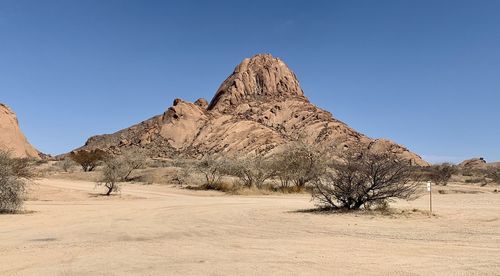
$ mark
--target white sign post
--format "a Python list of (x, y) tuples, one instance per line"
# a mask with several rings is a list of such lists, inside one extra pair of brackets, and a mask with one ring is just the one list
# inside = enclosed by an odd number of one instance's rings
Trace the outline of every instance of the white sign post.
[(427, 184), (427, 190), (429, 193), (429, 206), (430, 214), (432, 217), (432, 194), (431, 181), (428, 181)]

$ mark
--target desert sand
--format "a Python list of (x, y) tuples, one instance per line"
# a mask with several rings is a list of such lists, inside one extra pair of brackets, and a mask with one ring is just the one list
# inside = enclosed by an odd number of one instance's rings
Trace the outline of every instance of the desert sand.
[(492, 193), (492, 187), (462, 188), (457, 184), (444, 188), (445, 194), (435, 193), (433, 206), (437, 216), (429, 217), (425, 213), (429, 199), (425, 196), (411, 202), (398, 202), (392, 205), (398, 210), (392, 215), (372, 214), (321, 214), (302, 211), (314, 207), (308, 195), (235, 196), (214, 192), (192, 191), (164, 185), (126, 184), (119, 195), (108, 198), (97, 195), (101, 191), (91, 182), (57, 179), (39, 179), (33, 187), (25, 207), (27, 214), (0, 215), (0, 275), (270, 275), (485, 275), (498, 275), (500, 271), (500, 193)]

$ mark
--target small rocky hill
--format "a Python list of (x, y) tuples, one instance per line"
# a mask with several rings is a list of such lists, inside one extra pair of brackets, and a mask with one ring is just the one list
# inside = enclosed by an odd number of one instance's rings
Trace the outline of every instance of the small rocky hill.
[(40, 158), (41, 156), (40, 152), (35, 149), (28, 141), (20, 129), (16, 115), (7, 105), (0, 103), (0, 150), (7, 150), (11, 152), (13, 156), (17, 157), (21, 157)]
[(460, 169), (469, 170), (484, 170), (488, 168), (495, 167), (500, 168), (500, 162), (493, 162), (489, 163), (482, 157), (475, 157), (477, 158), (473, 158), (465, 160), (458, 165)]
[(283, 61), (268, 54), (260, 54), (242, 61), (222, 84), (209, 104), (202, 98), (192, 103), (177, 98), (171, 107), (162, 114), (115, 133), (91, 137), (84, 146), (76, 150), (99, 148), (117, 154), (123, 151), (140, 148), (146, 151), (153, 157), (169, 157), (176, 155), (199, 157), (206, 154), (223, 153), (231, 155), (237, 155), (253, 153), (267, 153), (277, 150), (285, 144), (300, 139), (312, 144), (328, 148), (333, 152), (340, 151), (359, 144), (375, 151), (384, 151), (396, 153), (418, 165), (429, 165), (422, 158), (404, 147), (385, 139), (372, 139), (354, 130), (342, 122), (334, 118), (330, 112), (318, 108), (307, 99), (296, 76)]

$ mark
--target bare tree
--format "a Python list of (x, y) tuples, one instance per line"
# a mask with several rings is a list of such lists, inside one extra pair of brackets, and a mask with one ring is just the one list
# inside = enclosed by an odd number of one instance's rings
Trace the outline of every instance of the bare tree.
[(300, 142), (294, 143), (287, 146), (284, 151), (275, 155), (274, 164), (277, 176), (279, 177), (282, 187), (286, 188), (292, 183), (298, 187), (303, 188), (308, 183), (322, 175), (323, 175), (326, 170), (326, 161), (323, 155), (319, 149), (312, 145)]
[(79, 165), (72, 159), (67, 157), (57, 162), (56, 165), (65, 172), (67, 172), (71, 171), (74, 166)]
[(0, 213), (5, 212), (14, 212), (20, 209), (23, 203), (29, 179), (33, 177), (30, 160), (23, 158), (13, 158), (9, 152), (3, 151), (0, 150)]
[(445, 186), (448, 182), (453, 174), (457, 173), (458, 170), (456, 166), (452, 164), (448, 163), (442, 163), (444, 164), (439, 164), (428, 167), (426, 170), (428, 174), (429, 179), (437, 185), (441, 185)]
[(122, 180), (127, 181), (131, 180), (129, 178), (131, 174), (134, 170), (141, 169), (145, 167), (147, 158), (145, 154), (140, 151), (129, 151), (124, 153), (120, 156), (118, 161), (122, 163), (121, 165), (125, 171), (125, 173)]
[(89, 172), (94, 170), (106, 157), (106, 153), (104, 151), (97, 149), (93, 150), (89, 150), (91, 151), (83, 150), (78, 151), (70, 153), (70, 157), (77, 163), (82, 166), (82, 168), (85, 172)]
[(105, 194), (108, 197), (111, 193), (119, 191), (120, 187), (119, 184), (124, 178), (128, 171), (128, 168), (124, 167), (122, 161), (116, 158), (107, 158), (104, 162), (101, 178), (98, 180), (97, 185), (104, 186), (107, 190)]
[(173, 163), (173, 166), (177, 168), (176, 172), (173, 176), (172, 180), (182, 186), (183, 185), (188, 183), (192, 178), (192, 176), (196, 168), (195, 163), (195, 161), (186, 159), (175, 159)]
[(229, 174), (236, 176), (240, 179), (244, 186), (249, 187), (256, 187), (260, 189), (263, 185), (265, 181), (275, 176), (276, 176), (276, 168), (274, 165), (273, 160), (264, 158), (264, 157), (259, 155), (257, 156), (250, 156), (235, 160), (231, 161), (232, 164), (229, 167)]
[(105, 186), (107, 190), (106, 195), (109, 195), (113, 192), (117, 192), (120, 188), (119, 183), (122, 182), (128, 181), (131, 174), (134, 170), (142, 168), (145, 166), (146, 160), (145, 156), (139, 152), (128, 152), (118, 156), (108, 157), (103, 160), (103, 164), (102, 175), (97, 184)]
[(314, 180), (314, 185), (312, 195), (313, 199), (319, 207), (324, 208), (350, 210), (354, 210), (374, 204), (385, 204), (389, 201), (396, 198), (403, 199), (410, 199), (416, 192), (417, 184), (411, 181), (413, 168), (408, 161), (397, 157), (391, 154), (376, 154), (363, 149), (355, 151), (351, 150), (345, 154), (342, 161), (333, 167), (333, 172), (327, 174), (325, 177)]
[(206, 188), (211, 189), (217, 189), (217, 185), (220, 184), (221, 179), (226, 173), (228, 166), (227, 161), (221, 158), (218, 159), (213, 156), (206, 156), (196, 164), (196, 168), (199, 172), (203, 174), (206, 180)]

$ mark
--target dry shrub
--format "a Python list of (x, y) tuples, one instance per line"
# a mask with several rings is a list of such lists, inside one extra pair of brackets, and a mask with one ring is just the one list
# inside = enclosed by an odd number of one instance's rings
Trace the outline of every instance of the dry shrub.
[(286, 146), (283, 152), (279, 153), (274, 156), (274, 167), (276, 171), (276, 174), (280, 181), (281, 187), (284, 189), (288, 188), (292, 184), (298, 187), (302, 188), (325, 173), (327, 166), (326, 158), (317, 147), (301, 142), (293, 143)]
[(196, 170), (204, 176), (205, 180), (204, 186), (208, 189), (217, 189), (217, 185), (219, 185), (221, 180), (223, 176), (227, 174), (227, 170), (229, 166), (228, 160), (222, 158), (218, 158), (214, 156), (206, 156), (198, 162), (196, 162), (195, 166)]
[(187, 185), (186, 187), (187, 189), (196, 190), (211, 190), (218, 191), (235, 194), (237, 191), (241, 189), (241, 186), (234, 182), (227, 181), (221, 180), (221, 181), (214, 183), (210, 185), (206, 182), (200, 185)]
[(131, 181), (130, 176), (134, 170), (145, 168), (147, 162), (147, 158), (145, 154), (143, 152), (136, 150), (132, 150), (134, 151), (128, 151), (117, 157), (116, 158), (119, 163), (120, 167), (124, 170), (124, 175), (122, 179), (120, 180), (125, 181)]
[(392, 199), (411, 199), (415, 195), (418, 183), (411, 181), (414, 169), (407, 160), (402, 159), (392, 154), (377, 154), (365, 149), (358, 149), (356, 150), (350, 150), (343, 156), (342, 161), (335, 164), (333, 168), (333, 172), (328, 173), (323, 177), (315, 180), (312, 196), (318, 207), (323, 208), (346, 210), (356, 210), (364, 206), (367, 210), (373, 206), (382, 206)]
[(498, 184), (500, 184), (500, 167), (489, 167), (486, 172), (486, 176), (492, 180), (494, 182)]
[(104, 165), (102, 170), (102, 174), (101, 178), (97, 182), (97, 186), (104, 186), (107, 190), (105, 194), (107, 197), (112, 193), (120, 190), (120, 186), (119, 183), (124, 180), (125, 177), (128, 172), (128, 168), (124, 167), (122, 162), (116, 158), (108, 158), (104, 161)]
[(447, 185), (452, 175), (458, 172), (457, 166), (449, 163), (442, 163), (444, 164), (440, 164), (429, 166), (431, 167), (425, 168), (428, 173), (428, 179), (437, 185), (443, 185), (443, 186)]
[(55, 165), (56, 167), (65, 172), (71, 172), (75, 166), (80, 165), (71, 158), (67, 157), (62, 160), (56, 162)]
[(468, 183), (481, 183), (483, 186), (488, 184), (489, 183), (495, 183), (500, 184), (500, 167), (495, 166), (491, 166), (481, 169), (467, 169), (462, 172), (462, 175), (467, 176), (469, 177), (463, 182)]
[(274, 187), (273, 191), (282, 193), (287, 194), (295, 194), (299, 193), (310, 192), (312, 191), (312, 187), (310, 186), (294, 186), (284, 187), (281, 185), (277, 186), (274, 186)]
[(475, 178), (470, 178), (465, 180), (464, 182), (468, 184), (469, 184), (486, 183), (486, 179), (483, 177), (473, 177)]
[(102, 176), (96, 183), (103, 186), (108, 190), (105, 195), (109, 195), (113, 192), (119, 191), (120, 187), (119, 183), (122, 182), (129, 181), (131, 173), (135, 170), (141, 169), (145, 166), (146, 162), (146, 157), (139, 152), (133, 151), (124, 153), (118, 156), (110, 157), (105, 158), (103, 162)]
[(276, 167), (273, 162), (274, 160), (258, 155), (259, 156), (250, 156), (226, 162), (226, 169), (224, 170), (226, 173), (239, 178), (242, 185), (248, 188), (255, 187), (259, 189), (262, 188), (265, 182), (275, 176), (276, 176)]
[(3, 151), (0, 150), (0, 213), (10, 212), (10, 213), (18, 211), (21, 208), (25, 198), (25, 195), (29, 179), (33, 178), (32, 163), (29, 159), (23, 158), (13, 158), (9, 152)]
[(176, 168), (176, 172), (173, 174), (172, 178), (172, 182), (181, 186), (190, 184), (193, 182), (197, 182), (197, 179), (195, 179), (194, 174), (198, 171), (196, 170), (200, 168), (197, 168), (198, 163), (194, 160), (186, 159), (175, 159), (172, 165)]

